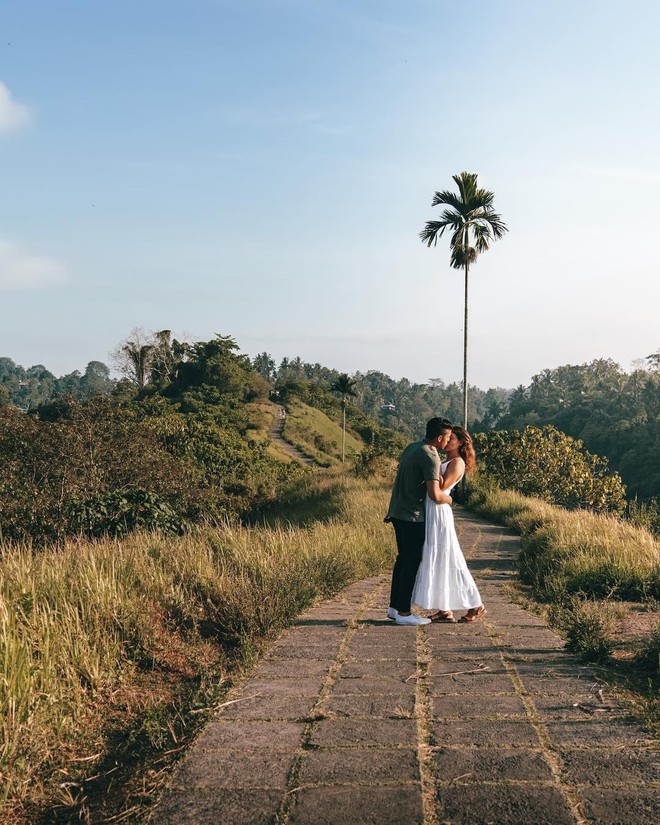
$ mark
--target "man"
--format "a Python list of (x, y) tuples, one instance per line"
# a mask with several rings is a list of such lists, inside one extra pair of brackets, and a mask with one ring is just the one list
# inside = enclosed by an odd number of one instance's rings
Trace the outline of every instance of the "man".
[(438, 451), (445, 449), (452, 432), (452, 423), (446, 419), (436, 417), (427, 422), (425, 439), (409, 445), (401, 455), (386, 520), (394, 525), (398, 553), (392, 576), (390, 606), (386, 615), (400, 625), (412, 625), (427, 624), (431, 620), (411, 613), (411, 598), (417, 572), (421, 559), (425, 536), (425, 500), (427, 493), (433, 502), (452, 504), (452, 497), (441, 492), (441, 475)]

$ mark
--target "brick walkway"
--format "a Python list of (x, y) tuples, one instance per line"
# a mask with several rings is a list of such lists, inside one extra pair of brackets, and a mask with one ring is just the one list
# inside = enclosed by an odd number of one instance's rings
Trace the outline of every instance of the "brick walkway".
[(660, 823), (660, 770), (653, 744), (579, 659), (563, 651), (561, 639), (537, 617), (510, 602), (505, 589), (518, 548), (517, 537), (470, 514), (456, 512), (459, 536), (488, 610), (485, 623), (399, 627), (384, 618), (389, 592), (389, 577), (381, 576), (349, 586), (337, 597), (307, 611), (277, 643), (201, 735), (165, 791), (150, 820), (157, 825), (253, 825), (271, 823), (314, 825), (506, 824), (623, 823), (630, 825)]

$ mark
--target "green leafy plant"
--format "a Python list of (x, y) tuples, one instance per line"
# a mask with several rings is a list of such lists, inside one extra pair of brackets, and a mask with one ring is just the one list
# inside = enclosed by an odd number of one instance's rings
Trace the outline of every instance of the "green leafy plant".
[(475, 444), (482, 469), (500, 487), (513, 490), (570, 508), (583, 508), (601, 512), (621, 512), (625, 504), (623, 484), (618, 474), (609, 472), (608, 461), (588, 453), (580, 442), (549, 425), (541, 428), (529, 426), (521, 431), (496, 431), (475, 434)]

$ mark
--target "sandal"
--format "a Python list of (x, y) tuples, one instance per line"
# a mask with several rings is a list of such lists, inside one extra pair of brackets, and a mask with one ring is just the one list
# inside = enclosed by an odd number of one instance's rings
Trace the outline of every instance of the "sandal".
[(438, 611), (429, 617), (433, 623), (455, 623), (456, 621), (451, 611)]
[(487, 611), (483, 605), (475, 609), (471, 609), (463, 616), (458, 620), (461, 623), (470, 623), (479, 620), (483, 618)]

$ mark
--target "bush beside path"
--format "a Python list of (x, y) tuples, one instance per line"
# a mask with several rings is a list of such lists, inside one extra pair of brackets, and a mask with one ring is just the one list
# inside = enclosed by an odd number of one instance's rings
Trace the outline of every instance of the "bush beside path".
[(638, 825), (660, 821), (660, 772), (653, 740), (590, 667), (563, 649), (563, 641), (539, 618), (511, 601), (510, 592), (520, 540), (508, 530), (464, 512), (456, 514), (461, 541), (489, 612), (483, 623), (400, 628), (385, 619), (390, 577), (374, 576), (347, 587), (339, 595), (303, 612), (246, 680), (226, 698), (169, 782), (149, 820), (156, 825), (218, 823), (273, 823), (438, 825), (442, 823), (622, 823)]

